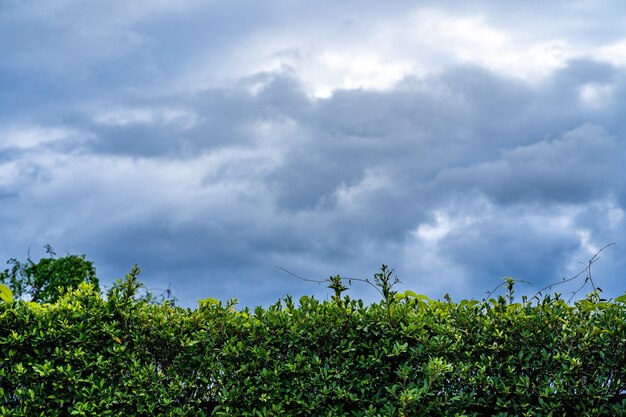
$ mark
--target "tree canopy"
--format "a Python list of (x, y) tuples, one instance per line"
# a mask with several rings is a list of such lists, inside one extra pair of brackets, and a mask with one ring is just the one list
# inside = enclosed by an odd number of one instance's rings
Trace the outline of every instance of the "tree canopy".
[(76, 288), (80, 283), (85, 282), (94, 284), (96, 290), (99, 291), (99, 283), (93, 263), (87, 260), (85, 255), (79, 255), (69, 254), (63, 257), (57, 258), (56, 254), (50, 244), (45, 247), (47, 257), (43, 257), (37, 262), (33, 261), (29, 255), (26, 261), (22, 262), (14, 258), (9, 259), (6, 263), (10, 266), (0, 273), (0, 282), (9, 286), (15, 298), (21, 298), (40, 303), (52, 303), (56, 301), (64, 290)]

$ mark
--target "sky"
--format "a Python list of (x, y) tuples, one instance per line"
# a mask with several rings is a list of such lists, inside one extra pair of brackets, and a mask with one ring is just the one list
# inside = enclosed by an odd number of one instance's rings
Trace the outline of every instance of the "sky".
[[(306, 278), (323, 280), (332, 275), (371, 279), (384, 263), (395, 269), (401, 291), (410, 290), (436, 298), (482, 298), (508, 275), (519, 280), (518, 293), (531, 295), (548, 284), (577, 274), (600, 249), (612, 242), (592, 266), (593, 281), (611, 298), (626, 293), (626, 219), (626, 8), (621, 1), (518, 2), (480, 1), (320, 1), (92, 0), (0, 0), (0, 260), (44, 257), (44, 245), (50, 244), (59, 255), (83, 254), (94, 263), (104, 289), (138, 263), (145, 286), (158, 293), (169, 287), (180, 305), (194, 308), (200, 298), (238, 299), (242, 306), (269, 305), (288, 295), (328, 299), (332, 292), (325, 285), (302, 281), (276, 266)], [(353, 281), (348, 295), (373, 303), (381, 298), (369, 285)], [(567, 298), (584, 283), (584, 277), (553, 288)]]

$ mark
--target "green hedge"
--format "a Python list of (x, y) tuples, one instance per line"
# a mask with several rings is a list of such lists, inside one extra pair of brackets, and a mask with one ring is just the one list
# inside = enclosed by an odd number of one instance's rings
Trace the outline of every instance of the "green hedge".
[(289, 297), (265, 309), (235, 311), (231, 303), (206, 302), (194, 310), (135, 301), (132, 287), (118, 283), (105, 299), (87, 283), (61, 297), (55, 304), (41, 305), (19, 301), (0, 303), (0, 416), (326, 416), (601, 416), (626, 415), (626, 306), (590, 298), (570, 305), (557, 297), (546, 297), (535, 303), (512, 304), (503, 297), (486, 302), (468, 301), (434, 301), (420, 296), (369, 305), (347, 298), (321, 302), (304, 296), (296, 306)]

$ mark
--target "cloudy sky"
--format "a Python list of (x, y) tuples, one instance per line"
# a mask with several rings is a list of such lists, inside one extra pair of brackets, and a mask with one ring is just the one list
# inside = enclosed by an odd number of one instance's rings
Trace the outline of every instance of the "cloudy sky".
[[(593, 267), (594, 280), (611, 298), (626, 292), (626, 245), (626, 9), (621, 1), (518, 2), (478, 1), (318, 1), (92, 0), (0, 0), (0, 257), (40, 257), (47, 242), (60, 254), (84, 254), (94, 262), (104, 287), (139, 263), (146, 286), (157, 289), (170, 287), (182, 305), (193, 307), (201, 297), (238, 298), (244, 306), (267, 305), (287, 295), (329, 297), (325, 286), (303, 282), (273, 267), (278, 265), (306, 278), (324, 279), (331, 275), (370, 278), (384, 263), (396, 268), (401, 287), (434, 297), (481, 298), (505, 276), (533, 282), (518, 289), (531, 295), (545, 284), (576, 274), (601, 247), (614, 241)], [(349, 294), (372, 302), (378, 298), (372, 288), (354, 282)], [(580, 280), (556, 288), (567, 296), (584, 282)]]

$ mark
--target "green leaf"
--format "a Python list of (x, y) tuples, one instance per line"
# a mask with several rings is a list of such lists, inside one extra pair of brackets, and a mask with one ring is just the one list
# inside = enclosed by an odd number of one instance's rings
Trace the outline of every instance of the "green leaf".
[(220, 304), (219, 300), (218, 300), (215, 298), (210, 297), (208, 298), (202, 299), (198, 301), (199, 306), (218, 305)]
[(614, 299), (615, 302), (620, 303), (626, 304), (626, 294), (624, 294)]
[(427, 302), (429, 303), (433, 300), (427, 296), (422, 294), (417, 294), (419, 295), (414, 295), (415, 298), (421, 301)]
[(430, 298), (425, 295), (421, 294), (418, 294), (413, 291), (407, 289), (404, 293), (400, 293), (396, 294), (396, 299), (412, 298), (425, 302), (430, 302), (431, 300)]
[(0, 299), (6, 303), (10, 303), (13, 301), (13, 297), (11, 289), (7, 286), (3, 284), (0, 284)]

